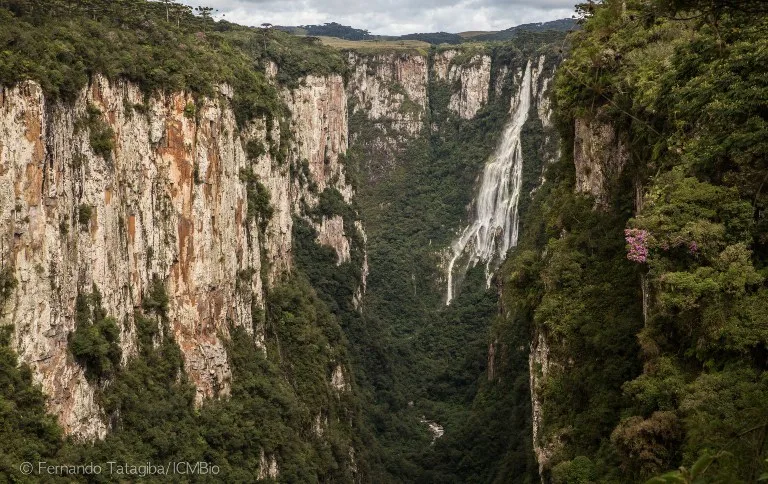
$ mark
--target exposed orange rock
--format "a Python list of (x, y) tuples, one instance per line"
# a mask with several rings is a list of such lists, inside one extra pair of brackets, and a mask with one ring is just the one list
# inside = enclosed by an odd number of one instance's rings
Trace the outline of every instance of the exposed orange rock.
[(194, 229), (194, 222), (188, 219), (180, 218), (178, 226), (178, 236), (179, 246), (178, 269), (177, 280), (182, 281), (187, 286), (190, 282), (190, 266), (194, 258), (194, 239), (193, 235)]
[(239, 198), (237, 202), (237, 207), (235, 213), (235, 223), (239, 234), (242, 226), (243, 218), (243, 212), (244, 202), (243, 198)]
[(136, 221), (136, 215), (132, 214), (128, 216), (127, 230), (128, 240), (131, 245), (134, 245), (135, 241)]
[(36, 206), (43, 201), (41, 195), (42, 194), (43, 174), (42, 166), (35, 164), (27, 164), (26, 168), (25, 179), (24, 197), (29, 207)]

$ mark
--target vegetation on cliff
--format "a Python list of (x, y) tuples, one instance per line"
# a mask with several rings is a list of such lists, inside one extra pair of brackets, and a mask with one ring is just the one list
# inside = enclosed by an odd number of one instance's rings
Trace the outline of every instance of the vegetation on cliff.
[[(46, 412), (45, 404), (47, 397), (33, 382), (31, 369), (26, 364), (20, 364), (11, 344), (14, 329), (9, 326), (0, 326), (0, 423), (0, 475), (12, 482), (25, 478), (18, 466), (22, 462), (36, 462), (45, 457), (55, 454), (61, 442), (62, 432), (55, 417)], [(5, 304), (17, 282), (7, 268), (0, 271), (0, 306)]]
[[(276, 89), (266, 78), (265, 67), (270, 60), (280, 65), (277, 78), (284, 85), (295, 85), (300, 77), (310, 74), (342, 73), (345, 68), (341, 55), (309, 39), (303, 39), (275, 30), (244, 27), (224, 21), (214, 22), (209, 16), (195, 15), (190, 7), (172, 2), (152, 2), (144, 0), (90, 0), (86, 2), (66, 2), (59, 0), (7, 0), (0, 5), (0, 85), (9, 86), (30, 79), (38, 81), (51, 99), (73, 100), (96, 73), (113, 80), (123, 79), (138, 84), (148, 96), (163, 92), (187, 91), (197, 96), (215, 96), (218, 84), (227, 83), (234, 88), (233, 104), (240, 124), (257, 116), (276, 117), (283, 108)], [(109, 148), (98, 142), (98, 154), (108, 154)]]
[[(557, 482), (637, 482), (679, 466), (697, 469), (697, 482), (753, 482), (764, 471), (768, 430), (768, 311), (766, 215), (765, 157), (768, 134), (764, 106), (768, 100), (768, 86), (764, 74), (767, 26), (764, 6), (757, 2), (608, 1), (583, 5), (583, 30), (572, 35), (573, 53), (560, 70), (557, 85), (557, 108), (565, 141), (563, 158), (548, 171), (545, 184), (523, 224), (524, 238), (502, 272), (505, 281), (504, 304), (513, 315), (505, 325), (531, 325), (531, 333), (508, 343), (513, 346), (542, 333), (549, 343), (550, 371), (539, 390), (543, 415), (541, 447), (551, 454), (545, 476)], [(588, 197), (574, 193), (573, 124), (576, 119), (598, 119), (615, 127), (631, 155), (621, 175), (605, 187), (610, 202), (597, 210)]]
[[(132, 318), (114, 318), (104, 310), (97, 286), (81, 288), (75, 304), (73, 331), (68, 333), (68, 349), (96, 390), (96, 398), (109, 431), (106, 439), (92, 443), (64, 437), (54, 418), (45, 413), (46, 398), (32, 381), (30, 368), (19, 366), (10, 343), (11, 329), (1, 327), (0, 358), (0, 481), (33, 482), (41, 476), (23, 477), (19, 463), (44, 461), (54, 464), (125, 462), (209, 462), (221, 468), (218, 478), (240, 483), (269, 478), (272, 461), (287, 482), (350, 482), (366, 469), (363, 446), (358, 440), (359, 394), (349, 367), (346, 340), (337, 319), (298, 270), (270, 285), (263, 309), (253, 304), (253, 328), (232, 327), (223, 329), (232, 376), (230, 395), (220, 394), (201, 405), (194, 384), (184, 370), (184, 353), (175, 340), (168, 313), (169, 297), (161, 280), (154, 279)], [(300, 78), (312, 74), (344, 74), (346, 68), (340, 53), (311, 40), (303, 40), (278, 31), (248, 28), (195, 15), (185, 5), (138, 0), (70, 2), (51, 0), (10, 0), (0, 3), (0, 84), (4, 89), (29, 79), (39, 82), (49, 102), (71, 103), (96, 75), (137, 84), (147, 97), (182, 91), (198, 96), (216, 96), (221, 82), (233, 87), (232, 106), (240, 126), (256, 116), (279, 128), (281, 144), (246, 143), (244, 148), (251, 161), (268, 151), (280, 167), (288, 162), (288, 114), (277, 90), (297, 86)], [(247, 192), (247, 220), (255, 220), (263, 232), (274, 211), (268, 189), (249, 168), (239, 174)], [(93, 105), (75, 121), (76, 129), (87, 129), (92, 150), (109, 161), (112, 155), (114, 134)], [(95, 218), (95, 208), (83, 203), (74, 210), (81, 230), (88, 230)], [(5, 270), (0, 279), (0, 306), (4, 306), (15, 281)], [(120, 336), (136, 337), (136, 354), (121, 355)], [(273, 82), (266, 77), (270, 61), (280, 66)], [(195, 103), (188, 103), (183, 113), (194, 120)], [(238, 292), (251, 290), (237, 280)], [(253, 277), (252, 268), (237, 275)], [(137, 105), (131, 109), (141, 113), (145, 106)]]

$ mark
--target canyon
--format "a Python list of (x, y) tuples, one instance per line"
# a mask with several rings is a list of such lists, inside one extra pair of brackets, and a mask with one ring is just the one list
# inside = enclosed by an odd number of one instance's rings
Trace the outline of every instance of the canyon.
[[(578, 20), (529, 25), (492, 33), (428, 34), (388, 38), (336, 23), (305, 27), (242, 26), (172, 2), (11, 0), (0, 5), (0, 272), (0, 481), (33, 482), (19, 462), (81, 463), (198, 461), (216, 465), (230, 482), (540, 482), (544, 484), (654, 482), (654, 477), (691, 482), (754, 482), (768, 477), (766, 320), (768, 289), (765, 98), (766, 19), (754, 2), (600, 2), (577, 7)], [(305, 35), (311, 28), (341, 37)]]
[[(47, 97), (38, 83), (30, 80), (3, 89), (0, 98), (0, 162), (4, 190), (0, 204), (4, 263), (18, 283), (3, 310), (3, 323), (14, 327), (12, 345), (48, 398), (48, 406), (66, 433), (84, 440), (103, 439), (110, 430), (109, 418), (98, 402), (102, 383), (88, 380), (85, 367), (72, 358), (68, 342), (76, 327), (76, 302), (81, 294), (98, 293), (104, 311), (118, 322), (122, 365), (137, 357), (137, 316), (154, 282), (161, 281), (168, 294), (167, 322), (183, 356), (184, 368), (196, 390), (195, 404), (229, 397), (232, 375), (226, 345), (232, 328), (243, 328), (262, 352), (267, 352), (265, 323), (258, 318), (270, 289), (294, 270), (295, 220), (307, 221), (316, 233), (316, 243), (334, 250), (337, 265), (351, 263), (351, 247), (366, 239), (364, 222), (335, 215), (315, 216), (324, 193), (337, 192), (347, 205), (357, 197), (342, 159), (359, 135), (347, 121), (354, 115), (362, 116), (380, 131), (374, 140), (363, 140), (385, 160), (383, 172), (397, 165), (398, 154), (413, 140), (429, 130), (431, 82), (450, 86), (449, 112), (458, 119), (470, 120), (494, 97), (500, 97), (502, 84), (518, 91), (509, 97), (511, 120), (496, 151), (507, 169), (486, 174), (480, 186), (480, 206), (489, 184), (520, 194), (520, 132), (531, 110), (548, 124), (545, 108), (553, 69), (544, 72), (544, 56), (513, 64), (493, 63), (487, 54), (476, 54), (457, 64), (458, 50), (445, 50), (431, 56), (399, 53), (368, 55), (350, 52), (346, 60), (351, 74), (346, 82), (340, 75), (307, 76), (294, 88), (280, 87), (276, 81), (281, 66), (270, 62), (265, 73), (287, 108), (284, 119), (257, 118), (241, 127), (232, 108), (233, 88), (225, 83), (216, 86), (216, 96), (200, 97), (187, 92), (162, 93), (146, 98), (136, 84), (95, 75), (70, 104)], [(516, 239), (516, 211), (509, 194), (496, 210), (504, 240), (496, 250), (482, 243), (474, 249), (488, 264), (488, 278)], [(248, 180), (251, 175), (268, 190), (271, 213), (267, 221), (251, 215)], [(328, 375), (327, 385), (336, 393), (351, 392), (349, 361), (340, 361)], [(364, 311), (368, 255), (359, 268), (361, 281), (355, 292), (355, 306)], [(93, 148), (93, 134), (100, 131), (112, 133), (113, 143), (106, 152)], [(261, 450), (267, 477), (279, 475), (278, 464)], [(516, 178), (508, 169), (516, 164)]]

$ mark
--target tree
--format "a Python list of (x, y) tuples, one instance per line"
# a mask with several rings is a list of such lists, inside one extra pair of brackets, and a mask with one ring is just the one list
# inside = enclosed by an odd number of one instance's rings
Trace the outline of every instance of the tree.
[(169, 22), (171, 0), (161, 0), (164, 5), (165, 5), (166, 17), (166, 22)]
[(192, 7), (185, 5), (175, 3), (171, 3), (171, 9), (177, 21), (177, 27), (180, 27), (180, 22), (182, 17), (191, 15), (193, 10)]
[(268, 30), (272, 27), (272, 23), (263, 23), (261, 25), (262, 29), (262, 33), (263, 47), (265, 53), (266, 51), (267, 46)]
[(203, 6), (199, 6), (194, 9), (198, 12), (198, 14), (206, 21), (211, 20), (212, 18), (212, 13), (217, 10), (212, 7)]

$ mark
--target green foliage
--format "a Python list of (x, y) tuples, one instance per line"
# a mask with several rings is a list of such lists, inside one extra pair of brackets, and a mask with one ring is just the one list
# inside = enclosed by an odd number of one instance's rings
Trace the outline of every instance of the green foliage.
[(540, 334), (550, 342), (549, 358), (569, 362), (567, 371), (551, 370), (538, 389), (543, 404), (542, 413), (545, 432), (566, 430), (567, 448), (553, 464), (552, 477), (556, 482), (585, 482), (589, 475), (606, 476), (610, 474), (603, 459), (598, 459), (610, 445), (608, 436), (619, 421), (628, 401), (622, 394), (622, 384), (640, 372), (635, 335), (642, 328), (642, 310), (637, 271), (626, 258), (622, 233), (612, 228), (623, 226), (631, 213), (631, 190), (626, 189), (629, 179), (620, 180), (608, 212), (595, 211), (591, 200), (575, 193), (571, 158), (566, 157), (548, 168), (545, 184), (539, 189), (522, 222), (523, 231), (520, 242), (501, 270), (505, 281), (502, 302), (511, 315), (502, 325), (531, 325), (532, 332), (524, 332), (508, 345), (525, 345)]
[(86, 112), (83, 117), (76, 122), (75, 130), (88, 129), (90, 145), (93, 152), (106, 160), (110, 160), (114, 146), (114, 140), (115, 134), (111, 126), (102, 119), (102, 112), (94, 105), (89, 103), (86, 108)]
[(250, 221), (256, 220), (262, 233), (266, 231), (267, 225), (273, 214), (274, 210), (270, 203), (270, 195), (269, 191), (256, 174), (253, 173), (252, 169), (241, 169), (240, 178), (246, 185), (247, 199), (248, 204), (247, 209), (247, 220)]
[(679, 470), (666, 473), (660, 476), (649, 479), (645, 484), (690, 484), (707, 482), (704, 475), (710, 467), (719, 459), (729, 454), (722, 452), (715, 454), (711, 454), (705, 451), (694, 464), (689, 469), (681, 465)]
[(514, 39), (518, 41), (519, 37), (534, 33), (546, 33), (547, 31), (558, 32), (565, 32), (577, 29), (576, 22), (572, 19), (560, 19), (548, 22), (523, 24), (501, 31), (475, 36), (470, 39), (472, 41), (492, 41), (507, 40)]
[(320, 25), (303, 25), (298, 28), (305, 30), (307, 35), (318, 36), (328, 36), (341, 38), (351, 40), (365, 40), (372, 39), (373, 37), (368, 30), (358, 29), (349, 26), (345, 26), (335, 22), (331, 22)]
[[(232, 482), (254, 482), (261, 471), (262, 452), (277, 459), (281, 480), (288, 482), (353, 482), (349, 452), (358, 409), (353, 392), (339, 392), (330, 386), (331, 376), (337, 365), (346, 365), (345, 340), (338, 323), (305, 280), (298, 276), (280, 284), (271, 291), (266, 305), (267, 351), (257, 346), (252, 336), (240, 327), (230, 327), (227, 352), (232, 375), (230, 396), (208, 402), (195, 410), (195, 389), (184, 371), (184, 358), (167, 321), (168, 296), (162, 281), (155, 278), (142, 302), (142, 310), (135, 315), (139, 351), (101, 392), (100, 399), (113, 427), (105, 439), (91, 444), (67, 442), (54, 458), (65, 463), (121, 461), (131, 462), (202, 461), (215, 463), (222, 471), (216, 478)], [(319, 414), (322, 424), (322, 436), (313, 431)], [(46, 455), (55, 454), (56, 447)]]
[(228, 28), (227, 39), (236, 47), (261, 63), (272, 61), (279, 67), (276, 78), (279, 83), (291, 88), (298, 87), (300, 79), (310, 74), (321, 75), (340, 74), (345, 75), (347, 68), (341, 53), (324, 46), (314, 37), (298, 37), (273, 29), (246, 29), (226, 22), (220, 21), (221, 28)]
[[(23, 482), (25, 478), (18, 465), (22, 462), (36, 462), (55, 454), (61, 445), (62, 433), (54, 417), (46, 412), (46, 397), (38, 386), (33, 383), (31, 368), (24, 364), (20, 365), (11, 345), (14, 327), (0, 324), (0, 475), (13, 482)], [(4, 306), (17, 284), (10, 268), (4, 268), (0, 273), (0, 307)]]
[(186, 118), (191, 119), (195, 119), (196, 111), (196, 107), (194, 102), (190, 101), (185, 106), (183, 113)]
[[(215, 96), (217, 84), (227, 83), (235, 89), (232, 103), (238, 123), (242, 124), (258, 116), (277, 117), (284, 109), (276, 88), (268, 82), (262, 70), (254, 69), (254, 64), (262, 65), (271, 60), (281, 65), (278, 81), (295, 86), (300, 77), (312, 73), (326, 74), (345, 70), (340, 54), (318, 44), (309, 44), (286, 33), (238, 26), (224, 21), (214, 22), (209, 18), (195, 16), (187, 6), (169, 2), (165, 5), (144, 0), (120, 1), (96, 0), (70, 5), (58, 0), (14, 0), (0, 5), (0, 84), (7, 86), (29, 79), (39, 82), (49, 97), (73, 101), (95, 73), (101, 74), (113, 81), (124, 79), (138, 84), (148, 97), (163, 91), (186, 91), (196, 96)], [(113, 133), (105, 127), (95, 130), (91, 126), (91, 143), (95, 153), (107, 158), (113, 148)], [(134, 106), (140, 113), (143, 106)]]
[(266, 149), (264, 146), (263, 142), (255, 140), (250, 140), (246, 143), (245, 150), (246, 154), (249, 160), (255, 161), (261, 156), (266, 153)]
[(93, 208), (89, 205), (85, 204), (81, 204), (78, 208), (78, 222), (81, 228), (85, 230), (88, 226), (91, 220), (93, 213)]
[(9, 299), (17, 285), (17, 281), (14, 276), (13, 271), (10, 267), (4, 267), (0, 272), (0, 307), (4, 306), (7, 300)]
[(350, 228), (355, 219), (355, 214), (354, 210), (344, 199), (341, 193), (335, 188), (328, 187), (324, 191), (320, 193), (318, 203), (315, 214), (329, 218), (336, 215), (342, 215), (345, 221), (350, 222)]
[(459, 35), (454, 33), (440, 32), (436, 32), (432, 33), (422, 33), (408, 34), (397, 37), (397, 39), (404, 40), (418, 40), (430, 43), (431, 44), (452, 44), (454, 45), (462, 43), (464, 39)]
[(552, 481), (556, 484), (587, 484), (597, 481), (597, 475), (594, 463), (588, 458), (584, 456), (579, 456), (570, 461), (562, 462), (553, 468), (552, 473)]
[[(675, 466), (681, 469), (657, 478), (653, 482), (753, 482), (764, 469), (762, 460), (766, 452), (765, 353), (768, 342), (766, 322), (766, 280), (765, 195), (759, 186), (766, 175), (763, 147), (768, 131), (757, 107), (768, 98), (768, 83), (746, 66), (764, 61), (765, 17), (751, 14), (751, 2), (672, 2), (609, 1), (582, 5), (583, 29), (572, 35), (573, 54), (563, 65), (556, 83), (557, 107), (566, 141), (570, 142), (574, 119), (602, 116), (626, 138), (631, 160), (622, 179), (613, 181), (607, 192), (616, 198), (635, 189), (643, 195), (631, 214), (628, 205), (608, 207), (603, 233), (617, 233), (613, 246), (601, 241), (602, 260), (615, 260), (597, 280), (611, 281), (601, 293), (616, 308), (592, 313), (588, 299), (563, 298), (568, 291), (582, 292), (594, 262), (585, 262), (593, 250), (563, 253), (570, 239), (591, 233), (589, 227), (564, 223), (571, 217), (582, 222), (585, 216), (553, 196), (541, 204), (559, 212), (555, 225), (545, 219), (543, 226), (565, 227), (555, 241), (551, 236), (538, 242), (542, 258), (552, 261), (536, 282), (535, 271), (514, 264), (510, 273), (514, 294), (533, 304), (538, 326), (556, 337), (550, 351), (561, 361), (589, 361), (575, 343), (590, 325), (580, 314), (603, 320), (618, 308), (637, 308), (625, 330), (637, 335), (638, 353), (633, 341), (614, 336), (600, 345), (625, 353), (628, 361), (643, 364), (641, 374), (617, 373), (607, 386), (586, 376), (581, 390), (562, 385), (570, 377), (554, 374), (545, 385), (545, 432), (567, 434), (567, 442), (558, 459), (568, 463), (574, 454), (590, 457), (601, 476), (622, 476), (626, 480), (641, 481)], [(584, 448), (574, 436), (581, 415), (594, 412), (573, 404), (573, 396), (583, 393), (597, 394), (602, 386), (616, 397), (611, 426), (597, 425), (592, 439), (601, 445)], [(648, 232), (646, 262), (626, 271), (626, 278), (618, 279), (620, 260), (624, 254), (617, 235), (626, 227)], [(611, 333), (607, 326), (594, 334), (602, 339)], [(644, 288), (643, 295), (626, 290), (631, 286)], [(553, 475), (568, 466), (555, 465)], [(558, 412), (571, 416), (558, 422)], [(636, 310), (645, 297), (642, 315)]]
[[(38, 462), (56, 454), (61, 445), (62, 433), (54, 417), (46, 412), (46, 397), (38, 386), (33, 383), (31, 370), (26, 364), (19, 365), (18, 360), (10, 345), (13, 329), (9, 326), (0, 326), (0, 475), (12, 482), (27, 482), (19, 467), (21, 462)], [(5, 302), (6, 296), (0, 302)]]
[(77, 362), (85, 368), (86, 377), (91, 381), (110, 379), (118, 369), (122, 355), (120, 345), (120, 331), (114, 319), (106, 315), (101, 303), (101, 295), (97, 288), (94, 284), (92, 294), (78, 293), (76, 300), (75, 313), (75, 330), (68, 335), (68, 347)]

